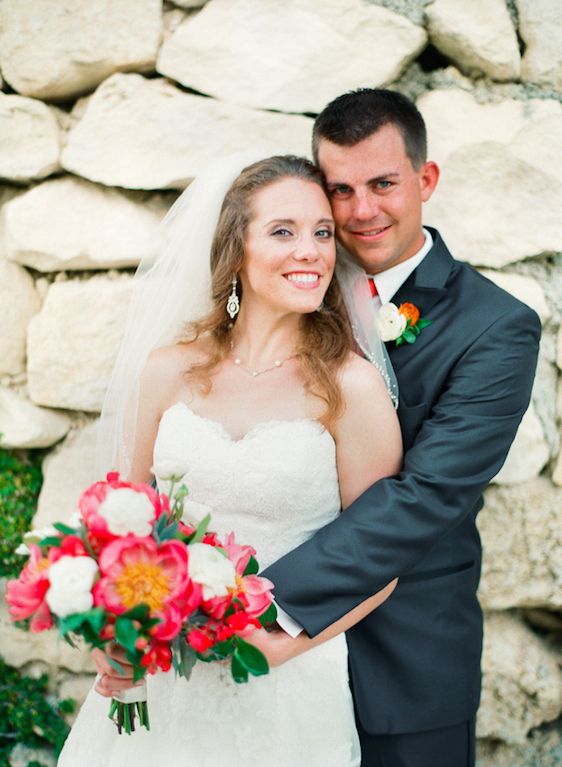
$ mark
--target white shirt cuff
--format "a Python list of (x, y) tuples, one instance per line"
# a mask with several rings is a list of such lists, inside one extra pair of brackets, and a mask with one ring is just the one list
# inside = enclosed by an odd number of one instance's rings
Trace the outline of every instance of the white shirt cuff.
[(277, 622), (281, 629), (293, 639), (297, 637), (303, 631), (303, 627), (289, 615), (276, 603), (275, 604), (277, 611)]

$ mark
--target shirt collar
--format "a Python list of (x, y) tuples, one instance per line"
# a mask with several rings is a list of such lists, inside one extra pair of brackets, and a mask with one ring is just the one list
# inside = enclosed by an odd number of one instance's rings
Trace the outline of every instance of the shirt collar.
[(382, 305), (389, 303), (394, 295), (410, 275), (419, 265), (433, 246), (433, 239), (430, 233), (427, 229), (423, 228), (425, 239), (424, 243), (418, 252), (408, 259), (384, 271), (372, 276)]

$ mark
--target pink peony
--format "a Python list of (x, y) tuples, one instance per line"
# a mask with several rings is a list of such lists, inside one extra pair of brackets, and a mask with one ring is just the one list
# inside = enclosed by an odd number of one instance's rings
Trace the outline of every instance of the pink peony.
[[(31, 618), (30, 627), (31, 632), (36, 633), (51, 628), (53, 621), (49, 608), (46, 602), (45, 597), (50, 585), (48, 574), (48, 569), (52, 561), (42, 555), (41, 549), (35, 544), (30, 544), (30, 556), (18, 579), (8, 581), (6, 599), (10, 606), (9, 613), (12, 620), (17, 621)], [(55, 548), (52, 559), (60, 555)]]
[(120, 537), (130, 534), (142, 537), (151, 535), (153, 524), (163, 511), (169, 511), (168, 499), (160, 496), (150, 485), (120, 481), (118, 473), (108, 473), (107, 480), (94, 483), (81, 496), (79, 502), (80, 513), (88, 530), (90, 541), (96, 551), (101, 551), (106, 544)]
[(236, 580), (238, 589), (235, 595), (245, 605), (245, 610), (250, 617), (256, 618), (264, 613), (273, 601), (272, 592), (273, 584), (265, 578), (255, 575), (243, 575), (251, 557), (256, 555), (255, 548), (235, 543), (234, 533), (230, 533), (226, 538), (225, 549), (229, 558), (235, 566), (237, 576)]
[(118, 538), (108, 545), (101, 553), (98, 564), (103, 578), (94, 587), (94, 604), (103, 606), (110, 612), (118, 615), (142, 603), (149, 605), (152, 616), (162, 620), (154, 629), (154, 637), (161, 640), (171, 640), (180, 632), (182, 620), (198, 606), (201, 598), (200, 590), (191, 583), (188, 576), (188, 548), (182, 541), (170, 540), (159, 545), (152, 539)]

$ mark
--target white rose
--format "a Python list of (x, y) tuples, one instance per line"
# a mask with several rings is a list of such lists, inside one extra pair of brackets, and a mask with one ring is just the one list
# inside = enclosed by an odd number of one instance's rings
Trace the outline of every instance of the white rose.
[(181, 521), (185, 524), (197, 527), (204, 518), (212, 512), (212, 509), (208, 506), (204, 504), (189, 500), (185, 500), (183, 503), (183, 511)]
[(98, 509), (98, 513), (106, 519), (108, 528), (112, 534), (120, 536), (131, 534), (141, 537), (150, 535), (152, 528), (151, 522), (155, 519), (155, 511), (153, 506), (146, 494), (127, 488), (119, 488), (110, 491)]
[(96, 561), (89, 557), (80, 556), (76, 557), (68, 556), (63, 556), (49, 567), (49, 576), (50, 586), (46, 594), (46, 601), (52, 612), (60, 617), (88, 610), (93, 606), (93, 597), (91, 591), (98, 569)]
[(396, 340), (402, 333), (406, 327), (407, 321), (406, 317), (400, 313), (397, 306), (392, 303), (388, 303), (380, 308), (378, 315), (378, 325), (381, 338), (383, 342)]
[(229, 588), (233, 588), (236, 584), (235, 569), (231, 561), (223, 554), (214, 547), (203, 543), (196, 543), (189, 546), (188, 572), (191, 579), (203, 587), (203, 598), (207, 600), (217, 597), (226, 596)]
[(25, 543), (21, 543), (15, 550), (15, 553), (19, 555), (25, 556), (29, 556), (31, 552), (29, 548)]
[(156, 462), (152, 468), (152, 471), (154, 475), (163, 480), (179, 481), (187, 472), (189, 468), (188, 464), (178, 459), (169, 459), (161, 459)]

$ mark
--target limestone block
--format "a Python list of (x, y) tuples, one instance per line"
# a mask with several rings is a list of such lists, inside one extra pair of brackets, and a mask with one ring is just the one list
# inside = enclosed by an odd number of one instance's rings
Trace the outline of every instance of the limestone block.
[[(88, 652), (72, 648), (53, 630), (35, 634), (23, 631), (14, 625), (9, 617), (7, 604), (4, 599), (5, 589), (5, 581), (0, 586), (0, 645), (2, 649), (2, 656), (6, 663), (18, 668), (33, 661), (41, 661), (56, 668), (62, 667), (74, 672), (84, 672), (93, 670), (93, 665)], [(26, 559), (22, 557), (22, 567)]]
[(505, 0), (472, 0), (469, 4), (462, 0), (437, 0), (427, 7), (428, 29), (430, 40), (435, 47), (452, 60), (464, 71), (468, 73), (485, 74), (496, 80), (507, 80), (518, 79), (520, 71), (520, 54), (516, 35)]
[(42, 529), (58, 521), (67, 522), (77, 509), (79, 497), (86, 488), (99, 478), (96, 474), (96, 422), (92, 422), (80, 429), (73, 430), (60, 445), (45, 458), (42, 468), (44, 479), (38, 501), (37, 511), (33, 521), (33, 529)]
[(116, 279), (99, 276), (86, 281), (74, 280), (56, 283), (50, 287), (42, 311), (30, 322), (28, 334), (28, 383), (30, 398), (37, 404), (49, 406), (97, 412), (101, 409), (104, 395), (120, 341), (124, 331), (132, 280), (126, 276)]
[(264, 156), (280, 152), (304, 155), (309, 153), (312, 122), (309, 118), (256, 111), (181, 92), (163, 80), (147, 80), (139, 75), (116, 74), (103, 83), (89, 101), (83, 117), (70, 133), (62, 161), (66, 169), (103, 184), (139, 189), (182, 188), (203, 168), (219, 156), (255, 148), (263, 148)]
[(21, 373), (25, 368), (27, 326), (31, 319), (40, 309), (40, 300), (32, 279), (28, 272), (22, 267), (7, 261), (0, 257), (0, 326), (2, 330), (0, 334), (0, 375), (15, 375)]
[(15, 392), (4, 387), (0, 387), (0, 446), (5, 449), (24, 448), (42, 448), (51, 446), (63, 438), (70, 428), (70, 420), (66, 415), (38, 407)]
[(539, 316), (543, 324), (550, 317), (551, 313), (546, 300), (544, 292), (538, 281), (533, 278), (513, 273), (482, 269), (483, 270), (479, 270), (481, 274), (512, 295), (535, 310)]
[(562, 114), (549, 116), (529, 122), (520, 129), (510, 142), (509, 146), (511, 152), (528, 163), (562, 181)]
[(478, 740), (477, 745), (477, 767), (558, 767), (562, 762), (562, 748), (561, 729), (559, 723), (553, 723), (532, 731), (524, 743), (516, 745), (509, 745), (497, 740)]
[(91, 90), (114, 71), (148, 70), (153, 67), (161, 35), (162, 13), (162, 0), (90, 0), (86, 4), (81, 0), (43, 0), (39, 3), (34, 0), (4, 0), (0, 5), (0, 63), (4, 78), (15, 90), (25, 95), (45, 99), (67, 99)]
[(562, 8), (558, 0), (516, 0), (519, 16), (519, 32), (526, 45), (526, 49), (522, 60), (521, 75), (523, 80), (558, 89), (562, 88), (562, 47), (560, 43), (562, 36)]
[[(514, 156), (505, 145), (493, 141), (464, 146), (448, 157), (438, 188), (425, 208), (425, 220), (439, 228), (455, 257), (471, 264), (496, 268), (539, 254), (558, 251), (562, 245), (559, 212), (562, 208), (562, 180), (558, 180)], [(522, 220), (522, 213), (532, 216), (532, 226), (513, 224)], [(537, 192), (540, 188), (540, 205), (537, 200)]]
[(65, 720), (71, 725), (76, 718), (81, 707), (94, 683), (95, 676), (83, 674), (85, 675), (69, 675), (58, 685), (57, 696), (60, 700), (71, 698), (76, 702), (76, 708), (74, 712), (65, 716)]
[(509, 614), (488, 614), (485, 623), (483, 656), (482, 661), (483, 679), (482, 698), (478, 716), (477, 733), (479, 737), (493, 738), (513, 744), (523, 744), (529, 730), (543, 723), (556, 719), (562, 709), (562, 676), (554, 652), (520, 620)]
[(442, 165), (449, 155), (459, 148), (469, 144), (487, 141), (509, 143), (521, 128), (530, 123), (552, 115), (562, 115), (562, 106), (557, 100), (537, 99), (522, 100), (510, 99), (487, 103), (479, 103), (472, 93), (459, 89), (445, 89), (425, 92), (417, 101), (417, 105), (427, 125), (430, 158)]
[(10, 753), (9, 762), (9, 767), (28, 767), (29, 764), (39, 764), (43, 767), (56, 767), (56, 756), (51, 750), (44, 748), (32, 748), (22, 743), (17, 743)]
[(424, 47), (427, 37), (425, 30), (402, 16), (387, 9), (356, 0), (284, 0), (281, 20), (278, 0), (211, 0), (201, 12), (188, 19), (162, 47), (157, 62), (157, 70), (184, 85), (226, 101), (254, 107), (291, 112), (318, 112), (334, 97), (352, 88), (385, 84), (393, 81)]
[(20, 263), (44, 272), (74, 269), (105, 269), (137, 265), (142, 257), (151, 255), (157, 226), (167, 210), (168, 202), (162, 195), (153, 196), (141, 195), (136, 198), (113, 189), (105, 189), (72, 176), (48, 181), (35, 187), (4, 206), (0, 225), (7, 257)]
[(60, 168), (59, 162), (60, 154), (60, 130), (56, 119), (51, 109), (41, 102), (19, 96), (0, 93), (0, 177), (15, 183), (26, 183), (31, 180), (44, 178)]
[(539, 419), (532, 405), (531, 405), (523, 417), (515, 438), (512, 444), (503, 467), (491, 481), (497, 484), (507, 484), (524, 482), (537, 476), (547, 463), (550, 457), (550, 451)]
[(549, 480), (539, 477), (522, 484), (488, 488), (485, 494), (485, 505), (478, 517), (478, 526), (482, 539), (484, 555), (479, 597), (484, 608), (501, 610), (512, 607), (535, 607), (562, 608), (562, 491), (551, 484)]

